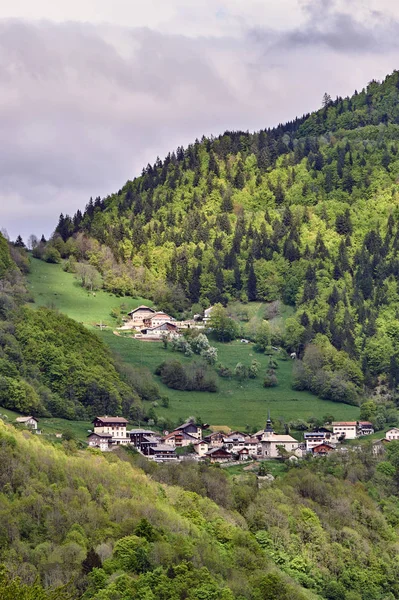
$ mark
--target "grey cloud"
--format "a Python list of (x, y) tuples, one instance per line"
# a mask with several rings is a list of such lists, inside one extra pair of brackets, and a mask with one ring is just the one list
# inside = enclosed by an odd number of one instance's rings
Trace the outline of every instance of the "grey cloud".
[(307, 22), (300, 28), (285, 33), (278, 42), (294, 48), (299, 47), (323, 46), (339, 52), (349, 53), (347, 52), (360, 53), (364, 52), (381, 53), (399, 46), (398, 38), (399, 30), (399, 22), (392, 17), (369, 8), (367, 2), (362, 2), (362, 6), (369, 18), (365, 20), (359, 17), (360, 12), (358, 2), (347, 3), (347, 9), (345, 12), (336, 0), (311, 0), (304, 5), (304, 9), (308, 16)]
[[(309, 21), (303, 30), (279, 33), (272, 30), (249, 32), (241, 37), (191, 37), (161, 33), (148, 29), (72, 23), (57, 24), (45, 22), (0, 21), (0, 227), (8, 228), (10, 236), (51, 233), (60, 212), (72, 213), (86, 204), (90, 195), (105, 195), (119, 189), (127, 179), (139, 174), (143, 166), (182, 144), (186, 145), (202, 135), (218, 134), (227, 129), (258, 129), (276, 124), (318, 107), (323, 91), (344, 95), (362, 86), (373, 77), (380, 78), (397, 66), (395, 54), (369, 54), (363, 58), (348, 49), (343, 53), (334, 37), (322, 43), (318, 36), (334, 33), (345, 26), (349, 36), (354, 23), (341, 21), (339, 15), (325, 27), (319, 14), (309, 12)], [(313, 38), (303, 39), (312, 22), (316, 31)], [(364, 43), (361, 36), (356, 43)]]

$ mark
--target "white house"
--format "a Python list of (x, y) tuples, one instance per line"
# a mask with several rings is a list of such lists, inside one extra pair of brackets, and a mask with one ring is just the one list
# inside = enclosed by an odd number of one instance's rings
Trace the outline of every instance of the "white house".
[(351, 422), (333, 422), (333, 433), (337, 435), (338, 437), (342, 437), (347, 440), (350, 439), (355, 439), (362, 436), (367, 435), (374, 433), (374, 428), (371, 422), (367, 421), (353, 421)]
[(29, 428), (33, 430), (37, 430), (38, 428), (38, 420), (32, 416), (26, 416), (24, 417), (20, 417), (16, 418), (16, 423), (22, 424)]
[(322, 443), (326, 443), (334, 445), (338, 443), (338, 436), (329, 430), (323, 427), (311, 432), (304, 432), (304, 439), (306, 446), (306, 451), (311, 451), (315, 447)]
[(141, 329), (141, 333), (135, 335), (135, 337), (139, 339), (142, 338), (161, 339), (164, 335), (168, 335), (170, 337), (178, 337), (179, 335), (177, 326), (173, 323), (169, 322), (164, 322), (164, 323), (157, 325), (153, 327), (146, 327)]
[(198, 457), (202, 457), (208, 452), (209, 448), (208, 443), (202, 440), (193, 444), (194, 451), (200, 456)]
[(353, 422), (332, 422), (333, 429), (333, 433), (337, 435), (338, 437), (342, 437), (347, 440), (350, 439), (357, 439), (357, 421)]
[(273, 431), (270, 414), (260, 440), (261, 454), (262, 458), (280, 458), (281, 456), (279, 451), (279, 447), (284, 449), (288, 452), (299, 455), (303, 454), (299, 448), (299, 443), (296, 439), (289, 435), (283, 435), (277, 434)]
[(390, 441), (395, 440), (399, 440), (399, 428), (395, 427), (387, 431), (385, 435), (385, 439)]
[(167, 314), (163, 312), (157, 312), (144, 319), (144, 326), (152, 328), (156, 327), (165, 323), (169, 323), (174, 321), (174, 319)]
[(94, 434), (110, 434), (111, 438), (110, 443), (113, 445), (126, 445), (131, 443), (130, 436), (127, 437), (126, 428), (128, 421), (122, 417), (113, 417), (105, 416), (103, 417), (97, 417), (93, 420), (94, 428)]

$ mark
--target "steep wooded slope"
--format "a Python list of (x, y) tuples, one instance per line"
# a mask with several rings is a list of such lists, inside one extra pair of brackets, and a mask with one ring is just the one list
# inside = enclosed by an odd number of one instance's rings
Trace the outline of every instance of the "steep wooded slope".
[[(61, 216), (53, 243), (63, 255), (88, 260), (103, 273), (105, 288), (151, 296), (161, 305), (183, 311), (191, 302), (205, 304), (234, 299), (271, 301), (279, 298), (296, 307), (296, 318), (290, 320), (283, 341), (286, 347), (302, 353), (312, 340), (321, 350), (320, 363), (332, 368), (327, 349), (329, 345), (348, 356), (362, 369), (362, 374), (352, 365), (346, 371), (346, 378), (357, 386), (362, 385), (364, 376), (369, 385), (374, 385), (378, 376), (388, 372), (391, 387), (395, 387), (399, 380), (397, 359), (399, 334), (398, 255), (399, 241), (398, 182), (399, 172), (399, 73), (395, 72), (382, 83), (373, 82), (350, 98), (326, 99), (325, 106), (315, 113), (274, 129), (256, 133), (228, 132), (217, 138), (197, 141), (186, 149), (181, 148), (143, 170), (142, 176), (130, 181), (117, 193), (103, 200), (90, 201), (83, 214), (79, 212), (72, 218)], [(299, 385), (309, 386), (302, 376)]]
[(97, 336), (75, 321), (51, 309), (42, 308), (37, 311), (23, 305), (29, 298), (25, 284), (25, 278), (13, 257), (27, 269), (28, 265), (25, 250), (10, 246), (0, 234), (0, 406), (27, 414), (57, 416), (72, 419), (85, 419), (100, 413), (121, 414), (131, 417), (141, 414), (140, 399), (134, 387), (122, 380), (109, 350)]

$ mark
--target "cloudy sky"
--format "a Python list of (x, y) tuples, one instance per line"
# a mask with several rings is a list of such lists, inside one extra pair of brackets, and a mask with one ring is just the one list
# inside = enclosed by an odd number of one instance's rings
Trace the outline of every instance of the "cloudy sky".
[(142, 167), (180, 145), (185, 145), (204, 134), (218, 134), (227, 129), (258, 130), (320, 107), (323, 93), (345, 96), (399, 67), (399, 3), (391, 0), (170, 0), (16, 0), (0, 3), (0, 228), (6, 228), (12, 240), (20, 232), (25, 238), (31, 233), (50, 235), (61, 212), (72, 214), (87, 203), (90, 196), (105, 195), (119, 189), (125, 181), (140, 173)]

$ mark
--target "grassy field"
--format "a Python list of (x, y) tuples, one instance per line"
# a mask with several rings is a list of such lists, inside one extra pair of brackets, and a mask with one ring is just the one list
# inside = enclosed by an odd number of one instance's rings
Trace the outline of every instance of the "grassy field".
[[(351, 420), (359, 417), (359, 408), (322, 400), (307, 392), (292, 391), (292, 361), (279, 361), (278, 387), (269, 389), (263, 388), (262, 383), (268, 362), (268, 357), (254, 353), (252, 345), (245, 345), (237, 341), (229, 344), (214, 343), (219, 352), (219, 362), (233, 369), (238, 362), (249, 365), (254, 358), (261, 363), (260, 377), (240, 383), (234, 379), (228, 380), (219, 378), (219, 389), (218, 393), (192, 392), (181, 392), (169, 389), (156, 378), (163, 394), (170, 398), (170, 408), (156, 407), (157, 414), (173, 421), (193, 415), (212, 425), (227, 425), (233, 428), (241, 429), (247, 426), (259, 428), (263, 427), (269, 408), (274, 420), (281, 418), (285, 421), (332, 415), (338, 420)], [(30, 289), (34, 297), (36, 306), (52, 306), (88, 327), (102, 322), (114, 327), (117, 321), (109, 313), (123, 305), (125, 312), (141, 304), (149, 302), (141, 298), (118, 298), (103, 291), (96, 292), (95, 296), (84, 290), (72, 275), (63, 271), (61, 265), (55, 265), (32, 259), (32, 270), (28, 277)], [(114, 335), (111, 330), (105, 330), (97, 333), (124, 362), (149, 369), (152, 374), (156, 367), (167, 356), (190, 362), (183, 355), (164, 350), (161, 344), (141, 341)], [(62, 428), (76, 430), (77, 437), (85, 436), (90, 424), (63, 422), (58, 419), (41, 420), (41, 425), (51, 433)], [(244, 307), (249, 318), (264, 316), (265, 303), (250, 303)], [(276, 319), (282, 321), (292, 313), (292, 308), (282, 305), (280, 316)], [(234, 310), (239, 312), (244, 306), (234, 303)]]
[(93, 326), (101, 322), (113, 327), (116, 325), (116, 319), (111, 316), (111, 310), (123, 308), (124, 314), (143, 303), (151, 305), (152, 303), (141, 298), (117, 297), (104, 291), (97, 291), (93, 294), (83, 289), (72, 274), (64, 272), (60, 264), (49, 264), (32, 257), (31, 262), (31, 271), (28, 276), (29, 288), (33, 295), (36, 306), (46, 306), (57, 309), (77, 321), (89, 326)]
[[(277, 387), (266, 389), (262, 386), (262, 376), (265, 372), (268, 364), (268, 357), (254, 353), (253, 346), (234, 342), (227, 344), (215, 343), (219, 354), (219, 361), (232, 368), (239, 362), (249, 365), (254, 358), (261, 363), (260, 377), (240, 383), (234, 379), (229, 380), (218, 378), (219, 391), (215, 393), (175, 391), (166, 387), (156, 378), (163, 394), (170, 398), (170, 408), (157, 408), (157, 414), (173, 421), (190, 416), (200, 416), (203, 421), (213, 425), (227, 425), (235, 429), (243, 428), (247, 425), (258, 428), (263, 427), (269, 408), (273, 419), (282, 418), (287, 421), (314, 416), (321, 417), (328, 414), (333, 416), (338, 420), (352, 420), (359, 417), (359, 408), (322, 400), (308, 392), (298, 392), (291, 389), (292, 371), (292, 361), (278, 361), (279, 366), (277, 373), (279, 383)], [(160, 343), (144, 342), (130, 338), (121, 338), (108, 331), (104, 331), (99, 334), (112, 350), (119, 355), (124, 362), (149, 369), (153, 373), (157, 365), (167, 358), (176, 358), (183, 362), (192, 361), (179, 353), (173, 353), (169, 350), (165, 351)]]

